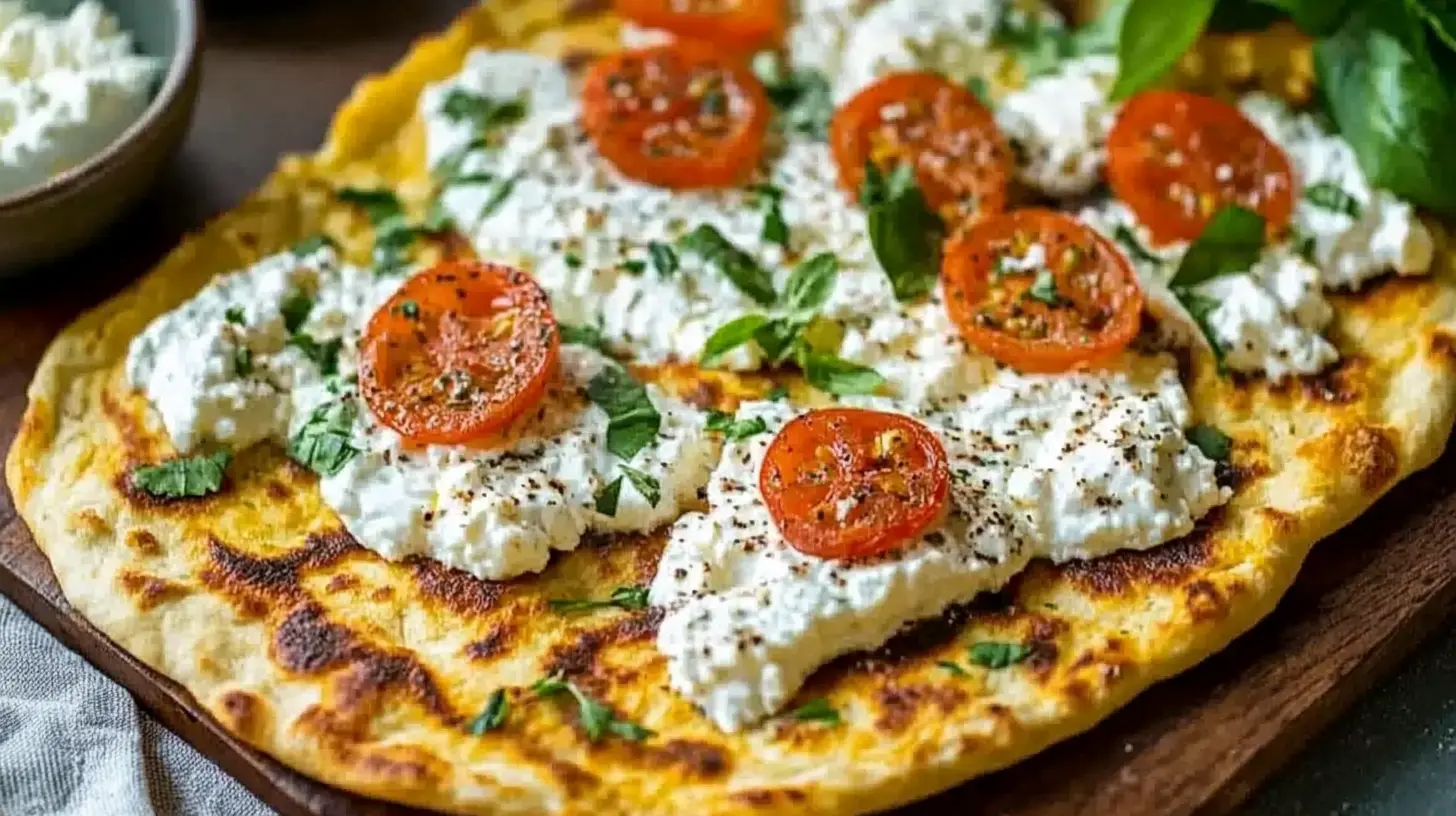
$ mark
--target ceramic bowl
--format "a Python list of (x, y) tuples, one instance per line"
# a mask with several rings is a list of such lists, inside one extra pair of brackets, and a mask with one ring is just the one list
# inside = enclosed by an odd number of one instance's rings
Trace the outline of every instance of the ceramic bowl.
[[(40, 184), (0, 196), (0, 277), (17, 275), (40, 264), (65, 257), (89, 241), (127, 211), (148, 188), (180, 146), (190, 124), (199, 89), (201, 40), (201, 12), (198, 0), (103, 0), (102, 4), (117, 17), (122, 27), (133, 34), (138, 51), (161, 58), (167, 66), (146, 112), (108, 146), (75, 167), (58, 174)], [(30, 0), (27, 6), (53, 17), (68, 13), (81, 0)]]

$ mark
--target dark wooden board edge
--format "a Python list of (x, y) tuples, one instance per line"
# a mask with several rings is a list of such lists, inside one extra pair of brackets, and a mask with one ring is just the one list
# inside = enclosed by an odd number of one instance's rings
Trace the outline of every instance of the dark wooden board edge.
[[(1275, 612), (1227, 650), (1184, 674), (1156, 686), (1102, 724), (1018, 766), (929, 799), (904, 811), (917, 816), (948, 812), (1048, 816), (1225, 814), (1456, 611), (1456, 482), (1455, 453), (1398, 488), (1351, 527), (1317, 547), (1295, 585)], [(133, 694), (147, 710), (284, 816), (419, 814), (423, 812), (358, 797), (301, 776), (229, 735), (187, 692), (142, 664), (86, 621), (64, 601), (49, 565), (12, 509), (7, 489), (0, 509), (0, 590), (55, 636)]]

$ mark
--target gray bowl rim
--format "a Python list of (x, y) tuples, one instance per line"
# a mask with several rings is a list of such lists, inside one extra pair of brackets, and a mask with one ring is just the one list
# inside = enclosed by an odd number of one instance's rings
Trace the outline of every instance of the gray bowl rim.
[(202, 37), (200, 0), (181, 0), (168, 4), (178, 19), (177, 43), (163, 84), (143, 113), (104, 148), (74, 167), (53, 176), (43, 182), (0, 197), (0, 215), (34, 205), (38, 201), (60, 195), (87, 182), (90, 178), (102, 172), (133, 144), (139, 141), (157, 126), (185, 88), (200, 56)]

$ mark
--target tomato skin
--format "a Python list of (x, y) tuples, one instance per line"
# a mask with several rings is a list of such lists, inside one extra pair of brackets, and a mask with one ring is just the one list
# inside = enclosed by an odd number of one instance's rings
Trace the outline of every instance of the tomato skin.
[[(1089, 227), (1063, 213), (1047, 210), (1023, 209), (976, 221), (947, 242), (942, 263), (942, 277), (947, 309), (969, 344), (991, 357), (1024, 373), (1054, 373), (1095, 366), (1118, 354), (1139, 334), (1144, 299), (1135, 272), (1119, 249)], [(1005, 272), (1004, 259), (1029, 257), (1033, 246), (1040, 247), (1052, 278), (1054, 306), (1032, 297), (1041, 271)]]
[(670, 44), (622, 52), (602, 57), (589, 68), (582, 87), (583, 125), (601, 154), (626, 176), (657, 186), (675, 189), (701, 189), (739, 186), (749, 179), (762, 160), (771, 107), (763, 86), (741, 58), (701, 42), (682, 40)]
[(559, 334), (547, 295), (527, 274), (510, 267), (482, 262), (451, 260), (414, 275), (372, 316), (361, 341), (359, 381), (361, 395), (379, 420), (414, 444), (461, 444), (479, 440), (504, 428), (539, 402), (559, 368)]
[(667, 31), (676, 37), (713, 43), (740, 53), (749, 54), (779, 45), (788, 26), (787, 9), (784, 0), (691, 0), (685, 3), (680, 0), (615, 0), (615, 11), (621, 17), (645, 28)]
[(1154, 90), (1138, 93), (1126, 103), (1109, 136), (1108, 178), (1114, 193), (1128, 203), (1159, 246), (1196, 239), (1216, 211), (1225, 205), (1237, 204), (1262, 214), (1272, 235), (1280, 234), (1289, 223), (1294, 205), (1294, 177), (1287, 155), (1235, 107), (1214, 98), (1181, 91)]
[(787, 423), (772, 440), (760, 472), (759, 488), (777, 528), (791, 546), (809, 555), (824, 558), (864, 558), (888, 552), (914, 539), (943, 515), (949, 499), (949, 468), (946, 454), (938, 438), (924, 424), (904, 415), (862, 409), (832, 408), (808, 412)]
[(1008, 183), (1013, 171), (1012, 154), (990, 111), (972, 92), (932, 73), (914, 72), (888, 75), (856, 94), (835, 113), (828, 133), (842, 188), (857, 198), (864, 180), (866, 162), (873, 161), (886, 175), (901, 161), (908, 160), (914, 163), (917, 181), (930, 206), (954, 223), (972, 215), (996, 214), (1006, 208)]

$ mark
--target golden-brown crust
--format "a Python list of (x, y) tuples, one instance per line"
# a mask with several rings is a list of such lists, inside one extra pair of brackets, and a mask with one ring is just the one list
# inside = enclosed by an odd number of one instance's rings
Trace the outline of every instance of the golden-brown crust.
[[(841, 727), (779, 719), (745, 734), (722, 734), (667, 688), (664, 664), (652, 645), (656, 614), (612, 612), (569, 618), (546, 613), (545, 600), (650, 579), (662, 544), (659, 536), (595, 542), (555, 560), (543, 575), (490, 584), (422, 559), (388, 564), (356, 544), (320, 502), (311, 476), (266, 445), (238, 454), (223, 494), (199, 501), (158, 502), (128, 490), (127, 467), (168, 455), (171, 448), (143, 400), (125, 388), (116, 372), (129, 340), (153, 317), (185, 300), (209, 278), (326, 228), (356, 260), (367, 258), (370, 236), (359, 214), (334, 206), (328, 190), (342, 184), (391, 182), (416, 206), (428, 195), (413, 107), (422, 87), (453, 72), (473, 44), (512, 41), (557, 54), (611, 48), (616, 26), (543, 0), (492, 0), (440, 36), (422, 41), (393, 73), (363, 81), (317, 156), (288, 158), (255, 195), (175, 250), (151, 275), (69, 327), (46, 354), (29, 392), (31, 402), (5, 467), (17, 504), (51, 562), (70, 602), (113, 639), (186, 688), (230, 731), (305, 773), (360, 793), (460, 813), (849, 813), (888, 807), (1010, 763), (1095, 723), (1143, 689), (1216, 651), (1272, 608), (1314, 542), (1350, 520), (1396, 482), (1434, 459), (1445, 443), (1456, 411), (1456, 288), (1446, 261), (1432, 280), (1386, 281), (1335, 300), (1342, 363), (1327, 373), (1281, 386), (1219, 378), (1201, 362), (1192, 367), (1191, 393), (1200, 417), (1233, 434), (1235, 499), (1186, 538), (1154, 550), (1056, 567), (1038, 562), (1004, 591), (912, 628), (880, 650), (835, 661), (813, 676), (801, 699), (825, 695), (844, 715)], [(614, 710), (658, 732), (644, 743), (586, 740), (572, 705), (533, 698), (526, 686), (551, 671), (562, 671)], [(646, 371), (701, 404), (731, 405), (762, 383), (679, 368)], [(953, 675), (936, 662), (964, 659), (967, 644), (987, 638), (1030, 644), (1032, 656), (1014, 669)], [(502, 729), (474, 737), (465, 728), (497, 688), (507, 688), (513, 714)]]

